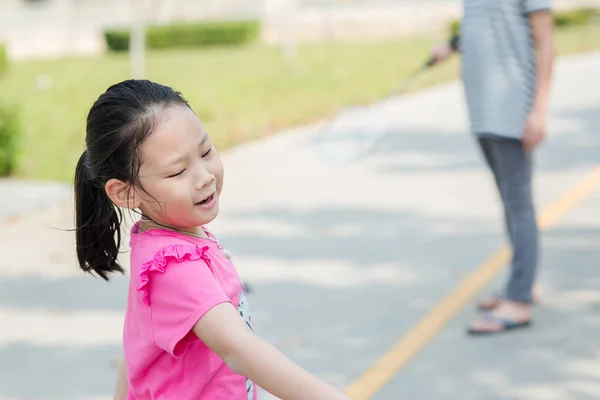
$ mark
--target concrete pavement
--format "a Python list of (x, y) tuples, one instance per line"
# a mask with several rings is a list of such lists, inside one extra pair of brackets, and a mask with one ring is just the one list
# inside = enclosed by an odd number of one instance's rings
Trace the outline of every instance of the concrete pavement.
[[(230, 249), (242, 276), (250, 281), (255, 291), (250, 299), (258, 333), (303, 366), (343, 389), (355, 379), (504, 242), (500, 205), (491, 178), (467, 129), (461, 85), (453, 83), (397, 99), (387, 114), (392, 128), (382, 151), (356, 165), (335, 168), (320, 161), (312, 144), (315, 127), (302, 127), (262, 141), (245, 145), (223, 155), (226, 171), (221, 215), (211, 228)], [(598, 373), (598, 353), (593, 344), (593, 328), (599, 323), (593, 314), (599, 303), (598, 240), (600, 232), (599, 194), (597, 190), (569, 212), (543, 237), (544, 253), (541, 279), (547, 295), (536, 314), (536, 325), (531, 331), (474, 341), (464, 337), (464, 326), (474, 314), (467, 308), (374, 397), (379, 399), (424, 398), (523, 399), (552, 399), (553, 393), (564, 393), (574, 400), (591, 398)], [(76, 271), (72, 233), (56, 230), (72, 228), (71, 204), (68, 200), (4, 226), (0, 233), (0, 399), (109, 400), (116, 371), (127, 282), (125, 276), (107, 284)], [(537, 205), (541, 211), (591, 172), (600, 156), (600, 91), (600, 53), (563, 59), (557, 66), (549, 140), (539, 151), (535, 186)], [(28, 244), (31, 237), (41, 238), (40, 246)]]
[(0, 200), (0, 221), (6, 220), (15, 219), (27, 212), (52, 205), (64, 199), (71, 194), (69, 185), (65, 184), (50, 182), (26, 181), (22, 181), (11, 179), (0, 179), (0, 193), (7, 193)]
[[(536, 311), (533, 327), (527, 331), (516, 332), (491, 338), (471, 338), (464, 335), (465, 326), (476, 316), (472, 307), (467, 308), (434, 340), (424, 350), (401, 374), (375, 396), (376, 400), (405, 398), (446, 400), (459, 398), (473, 400), (576, 400), (600, 398), (600, 354), (596, 338), (600, 322), (598, 311), (600, 307), (600, 272), (597, 268), (600, 260), (600, 218), (597, 213), (600, 202), (600, 187), (578, 206), (567, 213), (556, 226), (543, 236), (543, 261), (540, 280), (543, 290), (543, 300)], [(493, 287), (502, 287), (504, 274), (493, 282)]]

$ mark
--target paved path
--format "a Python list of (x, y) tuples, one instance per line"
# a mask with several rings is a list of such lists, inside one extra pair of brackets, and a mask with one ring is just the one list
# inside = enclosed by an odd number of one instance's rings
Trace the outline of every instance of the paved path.
[[(314, 130), (309, 126), (225, 153), (226, 177), (221, 216), (211, 227), (231, 249), (242, 276), (251, 282), (255, 291), (251, 298), (258, 334), (273, 343), (298, 363), (343, 389), (355, 380), (483, 261), (504, 243), (500, 206), (491, 179), (474, 144), (468, 135), (461, 89), (456, 82), (396, 100), (390, 121), (394, 128), (382, 152), (360, 164), (338, 169), (320, 162), (310, 144)], [(532, 331), (474, 341), (464, 337), (464, 326), (473, 315), (471, 308), (463, 311), (374, 398), (381, 399), (439, 399), (452, 398), (485, 399), (580, 400), (598, 397), (600, 366), (593, 333), (600, 322), (594, 313), (600, 303), (598, 259), (600, 232), (600, 190), (596, 190), (567, 213), (543, 238), (544, 253), (541, 279), (546, 297), (536, 314), (536, 324)], [(71, 228), (72, 218), (69, 200), (2, 226), (0, 240), (0, 399), (108, 400), (113, 386), (116, 360), (120, 355), (120, 335), (127, 282), (125, 276), (106, 284), (76, 271), (71, 233), (58, 230)], [(600, 54), (562, 59), (556, 71), (550, 140), (539, 152), (535, 199), (541, 211), (593, 171), (600, 154), (600, 91)], [(43, 241), (41, 248), (28, 247), (27, 238), (39, 235)]]
[(49, 206), (71, 195), (70, 189), (69, 185), (60, 183), (31, 181), (22, 181), (11, 179), (0, 179), (0, 193), (4, 193), (8, 194), (0, 198), (0, 221), (17, 219), (25, 212)]

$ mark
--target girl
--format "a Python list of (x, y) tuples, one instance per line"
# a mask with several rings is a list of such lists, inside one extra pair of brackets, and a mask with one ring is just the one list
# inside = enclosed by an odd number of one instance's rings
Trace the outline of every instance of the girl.
[(223, 180), (223, 165), (203, 126), (181, 94), (168, 87), (145, 80), (128, 80), (112, 86), (94, 103), (87, 118), (86, 147), (76, 167), (75, 181), (77, 257), (81, 268), (108, 280), (110, 272), (124, 272), (117, 260), (121, 239), (122, 209), (139, 210), (142, 218), (131, 228), (131, 276), (123, 335), (125, 359), (118, 376), (115, 399), (132, 400), (160, 399), (257, 400), (257, 384), (281, 399), (348, 399), (332, 387), (296, 366), (274, 348), (254, 335), (243, 288), (229, 254), (212, 234), (203, 227), (217, 217)]

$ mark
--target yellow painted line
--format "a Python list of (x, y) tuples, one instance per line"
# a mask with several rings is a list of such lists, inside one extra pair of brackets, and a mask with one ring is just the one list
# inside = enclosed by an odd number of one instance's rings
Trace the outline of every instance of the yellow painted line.
[[(368, 400), (382, 388), (452, 319), (463, 307), (469, 299), (482, 289), (509, 263), (511, 255), (511, 248), (506, 244), (485, 261), (452, 292), (444, 299), (412, 329), (384, 354), (361, 376), (346, 389), (346, 393), (352, 400)], [(594, 190), (600, 183), (600, 166), (597, 166), (591, 174), (562, 197), (545, 209), (538, 217), (538, 223), (541, 230), (545, 230), (554, 225), (559, 218)]]

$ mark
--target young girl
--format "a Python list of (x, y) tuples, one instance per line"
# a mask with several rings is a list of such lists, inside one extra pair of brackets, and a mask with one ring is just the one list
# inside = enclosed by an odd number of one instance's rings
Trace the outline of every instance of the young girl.
[(141, 217), (131, 230), (131, 276), (123, 335), (125, 359), (118, 376), (115, 399), (140, 400), (160, 399), (195, 400), (257, 400), (257, 385), (282, 399), (348, 399), (332, 387), (296, 366), (273, 347), (255, 336), (242, 284), (229, 254), (212, 234), (203, 227), (217, 217), (223, 180), (223, 165), (203, 126), (181, 94), (168, 87), (145, 80), (128, 80), (112, 86), (94, 103), (87, 118), (86, 147), (76, 167), (75, 183), (77, 256), (82, 269), (108, 280), (110, 272), (124, 272), (117, 260), (121, 239), (122, 209), (139, 210)]

